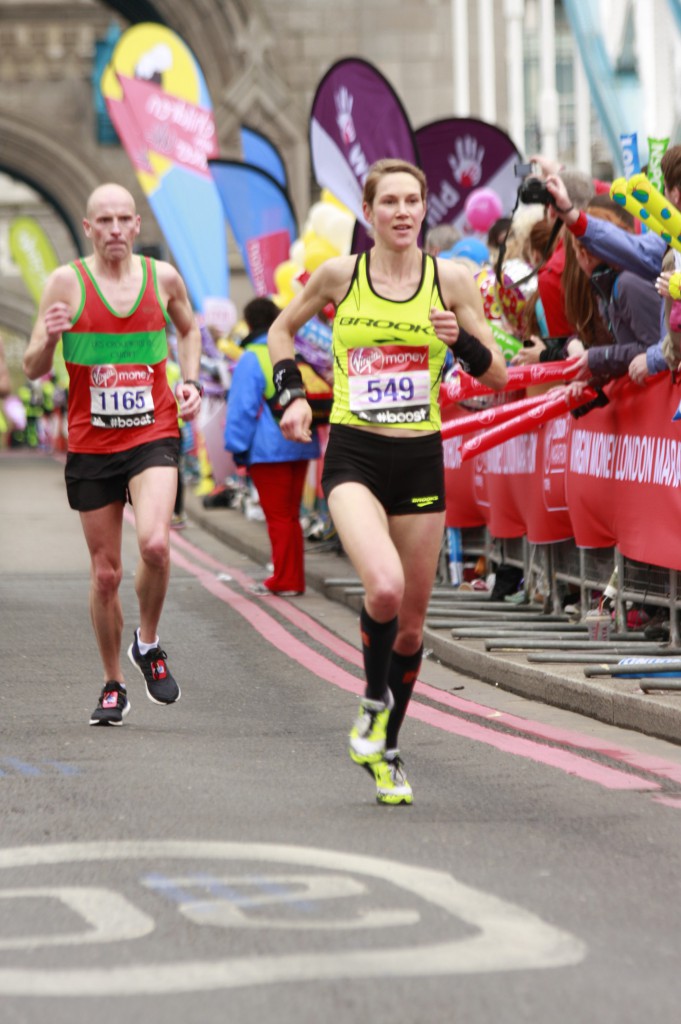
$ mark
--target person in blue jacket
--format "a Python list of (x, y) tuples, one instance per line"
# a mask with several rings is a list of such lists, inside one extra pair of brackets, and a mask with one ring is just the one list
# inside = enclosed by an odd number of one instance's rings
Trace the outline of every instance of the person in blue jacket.
[(285, 596), (301, 595), (305, 591), (304, 540), (299, 518), (304, 485), (310, 460), (320, 457), (320, 444), (315, 430), (309, 442), (294, 442), (284, 438), (272, 410), (276, 403), (271, 364), (267, 346), (267, 330), (281, 311), (271, 299), (259, 296), (246, 304), (242, 313), (250, 332), (241, 344), (245, 351), (236, 364), (228, 397), (224, 438), (225, 448), (231, 452), (237, 465), (246, 466), (259, 495), (271, 543), (273, 572), (255, 592)]
[[(668, 245), (659, 235), (652, 231), (642, 234), (631, 234), (605, 221), (590, 218), (571, 207), (557, 175), (549, 175), (546, 180), (546, 186), (553, 196), (558, 214), (569, 229), (585, 247), (602, 258), (648, 280), (656, 280), (664, 269), (663, 264)], [(629, 368), (629, 375), (636, 383), (644, 384), (647, 377), (667, 369), (677, 369), (669, 366), (663, 350), (667, 328), (664, 321), (663, 309), (659, 341), (632, 359)], [(669, 203), (677, 209), (681, 209), (681, 144), (668, 147), (661, 161), (661, 168), (664, 178), (664, 193)]]

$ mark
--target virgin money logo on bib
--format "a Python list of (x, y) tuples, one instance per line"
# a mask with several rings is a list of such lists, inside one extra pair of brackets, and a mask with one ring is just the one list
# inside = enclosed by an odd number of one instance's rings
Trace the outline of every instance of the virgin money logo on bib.
[(351, 373), (357, 375), (369, 375), (380, 371), (383, 367), (383, 354), (380, 349), (370, 348), (358, 348), (351, 351), (349, 364)]
[(91, 379), (93, 386), (103, 388), (115, 387), (118, 382), (118, 374), (115, 366), (109, 365), (92, 367), (91, 372)]
[(153, 371), (150, 367), (142, 365), (128, 365), (124, 366), (104, 365), (91, 368), (91, 383), (94, 387), (107, 389), (119, 387), (147, 387), (153, 384)]

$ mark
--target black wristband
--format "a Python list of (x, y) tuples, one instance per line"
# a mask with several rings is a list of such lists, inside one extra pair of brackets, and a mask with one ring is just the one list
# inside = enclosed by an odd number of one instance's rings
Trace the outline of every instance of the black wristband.
[(199, 382), (195, 380), (191, 379), (184, 380), (184, 384), (190, 384), (195, 387), (201, 398), (204, 394), (204, 389), (203, 385)]
[(281, 359), (273, 366), (273, 382), (278, 397), (284, 391), (299, 390), (305, 392), (303, 380), (302, 376), (297, 364), (294, 359)]
[(453, 348), (454, 357), (467, 365), (469, 374), (477, 378), (484, 374), (492, 364), (493, 354), (480, 340), (460, 326), (458, 338)]
[(574, 204), (571, 204), (568, 208), (564, 209), (556, 206), (555, 208), (559, 214), (567, 214), (573, 211), (574, 209)]

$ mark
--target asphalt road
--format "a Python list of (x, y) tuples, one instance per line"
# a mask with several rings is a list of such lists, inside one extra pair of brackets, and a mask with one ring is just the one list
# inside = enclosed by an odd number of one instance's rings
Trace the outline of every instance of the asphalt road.
[[(184, 695), (167, 709), (148, 702), (136, 672), (128, 673), (132, 709), (122, 729), (88, 727), (102, 681), (88, 615), (88, 561), (76, 514), (68, 511), (58, 462), (5, 455), (0, 457), (0, 1010), (2, 1024), (142, 1022), (149, 1024), (369, 1022), (373, 1024), (571, 1022), (676, 1024), (679, 1018), (679, 850), (681, 846), (681, 748), (524, 700), (427, 661), (401, 740), (415, 806), (388, 808), (375, 805), (372, 780), (348, 761), (344, 744), (361, 688), (355, 612), (312, 592), (295, 600), (251, 596), (247, 586), (265, 575), (262, 568), (194, 526), (173, 539), (173, 574), (160, 636)], [(135, 621), (133, 529), (126, 526), (123, 598), (128, 643)]]

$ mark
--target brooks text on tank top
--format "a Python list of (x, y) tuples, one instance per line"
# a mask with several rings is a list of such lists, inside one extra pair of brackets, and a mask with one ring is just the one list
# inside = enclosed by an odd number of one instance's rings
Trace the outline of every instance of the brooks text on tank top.
[(333, 323), (334, 379), (334, 404), (329, 422), (347, 425), (371, 425), (430, 431), (440, 430), (439, 390), (447, 349), (437, 337), (429, 319), (430, 308), (444, 309), (434, 259), (423, 253), (421, 281), (414, 295), (404, 300), (387, 299), (377, 294), (370, 282), (370, 252), (358, 256), (350, 287), (337, 308)]
[(71, 329), (63, 334), (64, 355), (69, 375), (68, 451), (91, 453), (122, 451), (139, 444), (178, 435), (177, 404), (168, 384), (166, 372), (168, 317), (159, 298), (154, 260), (142, 257), (142, 285), (132, 308), (127, 314), (119, 314), (109, 305), (86, 264), (79, 260), (72, 264), (81, 285), (81, 302)]

